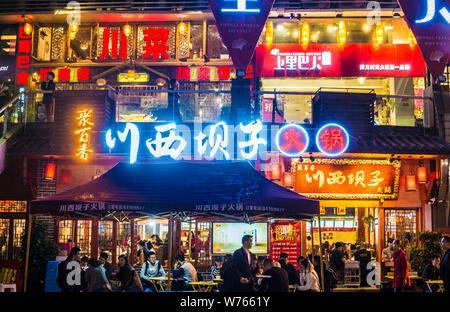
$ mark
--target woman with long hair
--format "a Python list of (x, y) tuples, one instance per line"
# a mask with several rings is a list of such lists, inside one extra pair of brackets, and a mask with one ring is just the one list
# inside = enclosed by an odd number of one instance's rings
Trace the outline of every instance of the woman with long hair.
[(128, 261), (127, 255), (120, 255), (118, 258), (119, 270), (118, 274), (118, 278), (121, 284), (118, 290), (120, 292), (143, 292), (144, 290), (142, 284), (138, 275), (136, 271)]
[(303, 291), (320, 292), (319, 279), (318, 275), (316, 273), (312, 264), (307, 257), (302, 259), (301, 258), (299, 262), (300, 268), (299, 278), (301, 286), (297, 286), (298, 291)]

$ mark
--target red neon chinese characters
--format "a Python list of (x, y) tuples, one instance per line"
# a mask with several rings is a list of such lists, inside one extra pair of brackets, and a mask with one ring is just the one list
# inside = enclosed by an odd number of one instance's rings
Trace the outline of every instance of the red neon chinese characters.
[(296, 131), (294, 129), (290, 129), (282, 134), (284, 138), (287, 142), (284, 146), (280, 147), (284, 150), (288, 150), (292, 148), (294, 144), (299, 150), (300, 150), (304, 148), (304, 145), (300, 142), (297, 140), (300, 138), (301, 134), (300, 132)]
[(231, 71), (231, 67), (227, 66), (220, 66), (217, 68), (218, 74), (219, 81), (220, 80), (229, 80), (230, 78)]
[(89, 71), (90, 71), (88, 67), (84, 67), (86, 68), (78, 68), (77, 73), (77, 77), (78, 81), (88, 81), (89, 79)]
[(320, 135), (320, 139), (323, 145), (324, 149), (331, 151), (335, 145), (342, 149), (344, 148), (344, 138), (340, 129), (331, 129), (331, 132), (327, 129)]
[(20, 72), (22, 73), (17, 74), (17, 84), (28, 84), (28, 80), (29, 74), (28, 74), (25, 72)]
[(199, 67), (198, 70), (197, 79), (200, 80), (204, 80), (209, 81), (210, 79), (210, 68), (208, 67)]
[[(31, 34), (27, 35), (24, 30), (24, 26), (19, 26), (18, 46), (16, 62), (16, 67), (24, 69), (30, 67), (30, 62), (31, 42)], [(23, 84), (28, 85), (28, 80), (29, 74), (24, 71), (20, 71), (17, 75), (17, 84)]]
[(188, 67), (178, 67), (177, 74), (177, 80), (190, 80), (190, 68)]
[(168, 53), (169, 47), (167, 43), (169, 36), (169, 29), (161, 28), (148, 28), (143, 31), (145, 44), (143, 47), (144, 52), (143, 59), (149, 58), (151, 55), (153, 60), (154, 59), (164, 58), (168, 59), (169, 57)]
[[(110, 28), (103, 28), (103, 43), (101, 55), (99, 57), (100, 61), (108, 57), (110, 50), (109, 52), (110, 33), (111, 35), (111, 58), (116, 59), (119, 55), (118, 50), (119, 52), (119, 30), (112, 30), (112, 32)], [(120, 59), (124, 60), (127, 59), (127, 51), (128, 37), (124, 34), (123, 29), (120, 33)]]
[(47, 74), (53, 70), (50, 68), (41, 68), (40, 71), (40, 81), (45, 81), (43, 80), (47, 79)]
[(60, 68), (62, 69), (58, 69), (58, 81), (62, 82), (63, 81), (70, 81), (70, 69), (68, 68)]
[(18, 43), (18, 48), (17, 52), (20, 53), (25, 53), (30, 54), (31, 52), (31, 41), (27, 40), (20, 40)]

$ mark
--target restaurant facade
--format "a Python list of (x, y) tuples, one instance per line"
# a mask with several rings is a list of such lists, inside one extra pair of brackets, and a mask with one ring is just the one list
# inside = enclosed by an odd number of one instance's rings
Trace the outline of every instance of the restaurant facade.
[[(320, 217), (309, 221), (289, 220), (269, 220), (265, 228), (267, 245), (261, 253), (278, 260), (279, 252), (288, 252), (291, 261), (310, 252), (317, 253), (319, 242), (369, 242), (381, 262), (381, 252), (390, 238), (406, 240), (410, 246), (417, 244), (417, 232), (434, 229), (433, 204), (447, 200), (445, 194), (450, 146), (438, 134), (431, 80), (418, 46), (399, 9), (383, 8), (378, 23), (369, 23), (365, 12), (345, 8), (339, 18), (333, 9), (317, 12), (301, 9), (291, 14), (274, 6), (244, 77), (239, 79), (215, 25), (214, 18), (210, 12), (160, 13), (86, 13), (80, 23), (67, 23), (65, 15), (35, 14), (33, 19), (17, 24), (8, 23), (7, 32), (1, 33), (11, 49), (1, 55), (15, 58), (14, 91), (29, 90), (8, 117), (21, 127), (4, 142), (2, 185), (13, 184), (17, 194), (3, 192), (0, 200), (1, 262), (20, 270), (20, 237), (25, 230), (31, 200), (47, 198), (97, 179), (120, 162), (152, 163), (166, 161), (220, 162), (226, 160), (247, 160), (268, 179), (306, 197), (320, 200)], [(137, 241), (158, 234), (164, 242), (169, 234), (169, 220), (156, 217), (128, 218), (127, 214), (112, 215), (105, 218), (52, 216), (40, 213), (33, 218), (49, 223), (49, 234), (61, 246), (61, 258), (70, 246), (80, 246), (83, 255), (97, 257), (101, 251), (109, 251), (112, 264), (116, 265), (118, 255), (125, 253), (136, 263)], [(209, 268), (215, 256), (228, 253), (220, 249), (225, 236), (214, 246), (214, 226), (228, 226), (220, 219), (188, 218), (175, 224), (174, 253), (182, 251), (201, 269)], [(39, 85), (51, 70), (56, 76), (54, 122), (48, 122)], [(164, 150), (157, 136), (165, 132), (173, 141)], [(168, 258), (163, 246), (160, 260)], [(282, 128), (293, 123), (299, 127)]]

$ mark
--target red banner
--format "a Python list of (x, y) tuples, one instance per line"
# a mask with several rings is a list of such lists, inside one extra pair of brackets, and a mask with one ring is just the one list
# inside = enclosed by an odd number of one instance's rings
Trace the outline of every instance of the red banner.
[(425, 64), (419, 48), (415, 45), (412, 49), (409, 44), (384, 44), (376, 48), (371, 44), (349, 44), (341, 47), (336, 44), (310, 44), (306, 48), (298, 44), (272, 44), (270, 47), (266, 45), (259, 45), (256, 49), (256, 77), (423, 77), (425, 73)]
[(239, 76), (246, 69), (249, 64), (262, 30), (275, 0), (230, 0), (226, 1), (220, 0), (209, 0), (210, 8), (214, 15), (218, 31), (224, 44), (227, 48), (232, 59), (235, 67)]
[(405, 15), (406, 20), (415, 37), (430, 71), (435, 76), (442, 75), (449, 60), (450, 54), (450, 0), (399, 0), (399, 3)]
[(271, 241), (270, 256), (273, 261), (278, 261), (279, 259), (280, 253), (288, 253), (288, 261), (295, 266), (297, 262), (297, 259), (300, 255), (300, 223), (294, 222), (277, 222), (271, 224)]

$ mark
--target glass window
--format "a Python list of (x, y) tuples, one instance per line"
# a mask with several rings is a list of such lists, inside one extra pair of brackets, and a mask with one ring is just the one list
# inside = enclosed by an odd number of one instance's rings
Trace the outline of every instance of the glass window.
[(103, 251), (109, 251), (110, 254), (112, 254), (112, 248), (113, 250), (112, 242), (113, 234), (112, 236), (113, 226), (113, 221), (99, 221), (98, 234), (98, 243), (99, 253)]
[(210, 59), (217, 59), (228, 58), (228, 53), (227, 48), (223, 44), (215, 24), (210, 24), (212, 25), (208, 25), (208, 29), (207, 36), (208, 34), (207, 49), (207, 54)]
[(334, 227), (339, 228), (343, 228), (344, 226), (344, 220), (335, 220), (335, 222)]
[(27, 202), (25, 201), (19, 201), (5, 200), (1, 200), (0, 203), (0, 212), (8, 213), (15, 212), (26, 212), (27, 210)]
[(26, 221), (25, 219), (14, 219), (14, 224), (13, 229), (14, 233), (13, 240), (13, 260), (19, 260), (22, 247), (21, 239), (24, 232), (25, 231)]
[(73, 228), (73, 221), (71, 220), (60, 220), (58, 224), (59, 224), (58, 235), (59, 235), (58, 240), (58, 242), (62, 243), (66, 243), (70, 238), (73, 242), (72, 234)]
[(119, 227), (117, 243), (117, 255), (121, 255), (124, 254), (129, 255), (131, 252), (131, 223), (129, 222), (119, 222)]
[(77, 231), (76, 246), (80, 248), (81, 250), (81, 255), (90, 257), (91, 255), (91, 237), (92, 225), (92, 221), (88, 220), (78, 220), (76, 221), (78, 226)]
[(344, 228), (352, 228), (353, 226), (354, 221), (352, 220), (345, 220), (344, 223)]
[(414, 242), (416, 238), (416, 210), (385, 210), (385, 241), (388, 241), (389, 238), (397, 239), (405, 241)]
[(0, 219), (0, 260), (7, 260), (8, 256), (8, 252), (9, 232), (9, 225), (10, 220), (8, 219)]
[(324, 227), (327, 228), (333, 228), (334, 226), (334, 220), (325, 220)]
[(190, 58), (193, 59), (200, 58), (203, 54), (203, 25), (204, 24), (200, 23), (191, 22), (190, 27)]
[(76, 34), (75, 38), (70, 40), (70, 46), (69, 55), (75, 58), (84, 60), (86, 59), (90, 59), (91, 49), (91, 27), (79, 27), (79, 31)]

